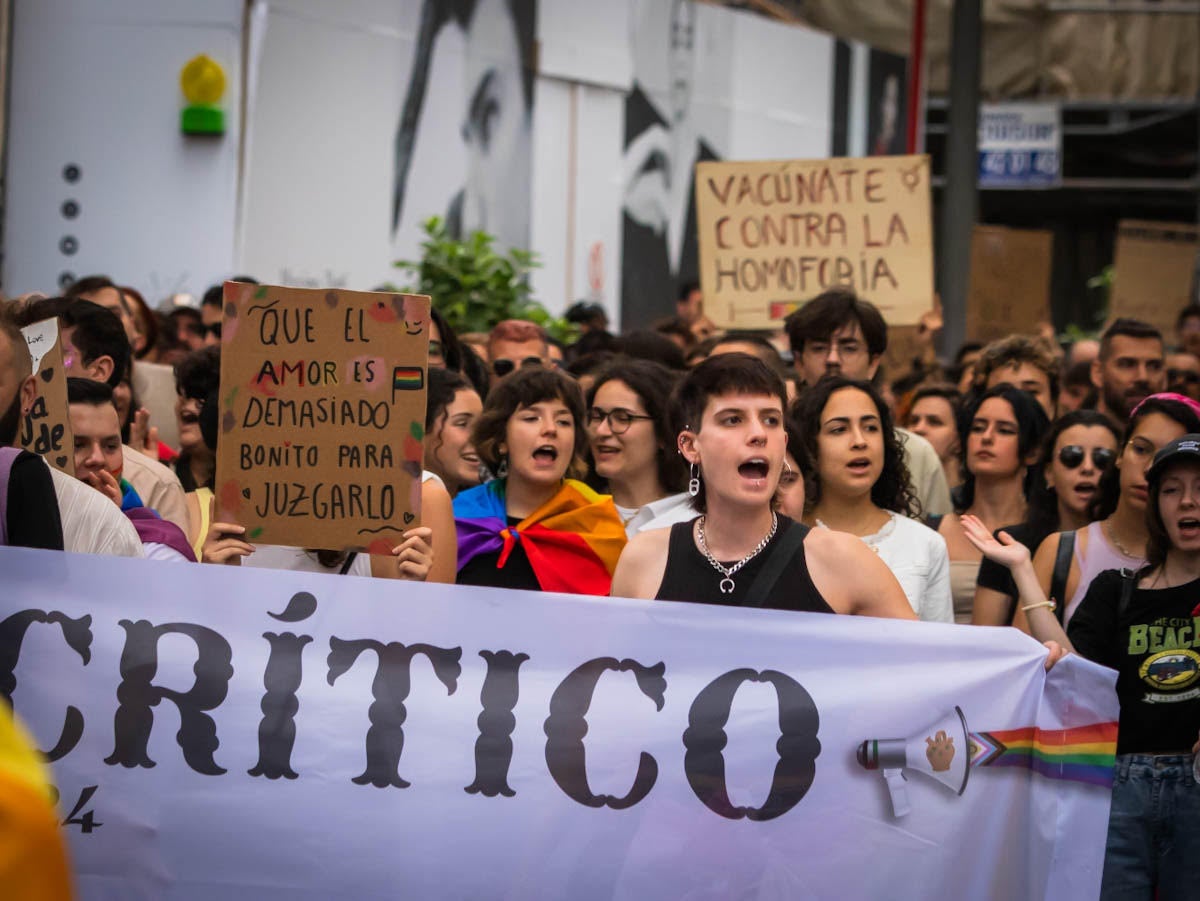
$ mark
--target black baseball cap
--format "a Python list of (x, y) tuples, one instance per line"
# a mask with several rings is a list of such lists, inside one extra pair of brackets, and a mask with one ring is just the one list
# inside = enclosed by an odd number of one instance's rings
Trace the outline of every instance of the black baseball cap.
[(1174, 463), (1186, 460), (1200, 462), (1200, 434), (1192, 433), (1183, 436), (1169, 443), (1157, 452), (1147, 473), (1147, 481), (1152, 484), (1161, 478), (1166, 469)]

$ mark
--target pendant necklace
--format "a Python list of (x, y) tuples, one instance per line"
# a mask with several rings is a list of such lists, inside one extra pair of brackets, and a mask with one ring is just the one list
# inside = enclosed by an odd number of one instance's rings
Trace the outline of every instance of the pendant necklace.
[(745, 556), (728, 568), (717, 561), (708, 549), (705, 537), (706, 516), (702, 515), (699, 519), (696, 538), (699, 549), (703, 555), (714, 568), (724, 576), (718, 586), (722, 594), (731, 594), (735, 589), (735, 584), (732, 576), (763, 551), (777, 532), (778, 519), (777, 514), (772, 511), (772, 525), (765, 537)]

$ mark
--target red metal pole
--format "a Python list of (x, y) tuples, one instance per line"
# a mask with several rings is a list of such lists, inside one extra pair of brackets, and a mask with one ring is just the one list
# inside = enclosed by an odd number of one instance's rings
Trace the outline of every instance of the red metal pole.
[(924, 60), (924, 47), (926, 12), (926, 0), (914, 0), (913, 7), (911, 45), (908, 74), (906, 151), (909, 155), (918, 152), (918, 144), (922, 129), (920, 120), (923, 113), (924, 103), (923, 88)]

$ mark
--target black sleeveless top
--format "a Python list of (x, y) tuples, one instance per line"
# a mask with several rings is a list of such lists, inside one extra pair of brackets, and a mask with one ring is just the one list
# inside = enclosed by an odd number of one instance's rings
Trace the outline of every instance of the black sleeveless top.
[[(789, 528), (805, 528), (780, 514), (776, 534), (762, 552), (732, 576), (736, 586), (731, 594), (722, 594), (719, 587), (723, 577), (699, 551), (693, 537), (694, 520), (672, 525), (666, 567), (655, 599), (735, 606), (741, 606), (757, 576)], [(802, 542), (769, 593), (763, 607), (774, 609), (808, 612), (834, 613), (811, 579)], [(728, 566), (734, 561), (721, 561), (723, 565)]]

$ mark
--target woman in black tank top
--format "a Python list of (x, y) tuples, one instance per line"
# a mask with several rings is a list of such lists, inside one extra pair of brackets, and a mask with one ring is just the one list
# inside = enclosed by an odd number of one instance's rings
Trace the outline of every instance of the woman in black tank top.
[[(808, 527), (779, 515), (777, 531), (762, 552), (740, 569), (732, 591), (726, 594), (721, 593), (717, 572), (697, 547), (695, 535), (697, 520), (671, 526), (666, 569), (656, 599), (739, 606), (745, 605), (750, 590), (783, 537), (792, 529), (808, 532)], [(790, 556), (778, 578), (764, 589), (765, 595), (757, 605), (768, 608), (811, 612), (834, 613), (813, 583), (807, 567), (802, 540)], [(737, 561), (718, 561), (728, 568)]]

